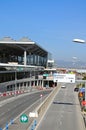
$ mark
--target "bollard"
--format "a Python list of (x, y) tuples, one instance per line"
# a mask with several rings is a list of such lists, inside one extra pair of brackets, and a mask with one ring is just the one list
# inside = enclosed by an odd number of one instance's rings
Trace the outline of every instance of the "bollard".
[(31, 130), (34, 130), (33, 124), (31, 127)]
[(8, 130), (8, 122), (6, 125), (6, 130)]
[(37, 121), (35, 119), (34, 124), (35, 127), (37, 125)]
[(10, 122), (12, 125), (14, 122), (14, 120), (12, 118)]

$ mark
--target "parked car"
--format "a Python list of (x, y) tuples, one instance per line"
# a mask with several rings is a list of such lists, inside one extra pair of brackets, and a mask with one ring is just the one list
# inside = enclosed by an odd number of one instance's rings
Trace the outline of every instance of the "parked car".
[(77, 87), (73, 89), (75, 90), (74, 91), (78, 92), (79, 90), (79, 88)]
[(62, 85), (61, 88), (66, 88), (66, 86), (64, 85)]

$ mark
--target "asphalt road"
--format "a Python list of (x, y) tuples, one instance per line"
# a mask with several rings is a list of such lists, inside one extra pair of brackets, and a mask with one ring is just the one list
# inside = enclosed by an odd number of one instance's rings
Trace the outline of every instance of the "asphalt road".
[(85, 130), (83, 120), (81, 114), (80, 108), (77, 96), (77, 94), (78, 93), (74, 92), (74, 84), (66, 84), (66, 88), (61, 88), (52, 102), (46, 113), (37, 126), (36, 130)]
[(2, 104), (4, 103), (0, 104), (0, 128), (4, 128), (6, 125), (6, 123), (9, 123), (11, 119), (14, 119), (27, 108), (29, 107), (38, 100), (40, 99), (40, 94), (44, 95), (42, 96), (48, 95), (51, 91), (52, 90), (48, 91), (43, 91), (30, 94), (19, 96), (21, 97), (14, 97), (12, 100), (8, 101), (5, 100), (4, 104)]

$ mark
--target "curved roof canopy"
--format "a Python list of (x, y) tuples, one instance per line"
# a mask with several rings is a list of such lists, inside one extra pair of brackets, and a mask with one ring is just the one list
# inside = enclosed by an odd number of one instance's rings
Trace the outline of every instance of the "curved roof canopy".
[(13, 54), (20, 56), (18, 55), (23, 55), (24, 54), (24, 50), (28, 51), (27, 52), (27, 54), (33, 54), (38, 55), (44, 57), (48, 55), (48, 52), (37, 44), (37, 43), (31, 40), (26, 37), (24, 37), (19, 40), (17, 40), (17, 41), (9, 37), (5, 37), (2, 39), (0, 39), (0, 53), (5, 52), (12, 54), (10, 53), (15, 53)]

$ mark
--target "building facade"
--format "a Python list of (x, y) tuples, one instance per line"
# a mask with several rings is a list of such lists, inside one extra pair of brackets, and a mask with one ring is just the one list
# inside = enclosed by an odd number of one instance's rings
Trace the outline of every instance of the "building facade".
[[(9, 90), (13, 90), (14, 89), (16, 85), (15, 84), (15, 80), (17, 85), (17, 87), (16, 88), (23, 85), (24, 86), (28, 85), (27, 86), (31, 84), (31, 85), (33, 84), (33, 80), (30, 84), (30, 82), (27, 83), (27, 80), (31, 82), (32, 78), (35, 80), (35, 84), (39, 84), (39, 82), (42, 84), (42, 81), (36, 81), (36, 79), (38, 80), (38, 75), (43, 75), (44, 69), (48, 67), (48, 56), (50, 60), (49, 52), (44, 49), (35, 42), (31, 40), (26, 37), (24, 37), (19, 40), (15, 40), (9, 37), (5, 37), (1, 39), (0, 40), (0, 91), (4, 91), (4, 87), (6, 91), (9, 87)], [(31, 80), (29, 80), (27, 79), (30, 78)]]

